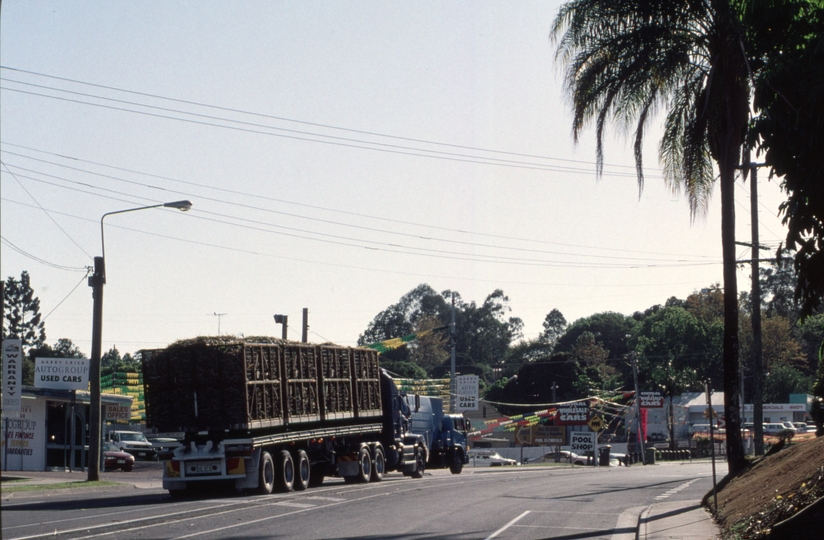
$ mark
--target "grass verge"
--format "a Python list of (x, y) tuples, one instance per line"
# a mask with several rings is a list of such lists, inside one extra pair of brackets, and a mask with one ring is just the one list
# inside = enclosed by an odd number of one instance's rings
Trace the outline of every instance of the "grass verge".
[(0, 488), (0, 492), (4, 493), (9, 493), (35, 491), (41, 491), (76, 488), (88, 488), (103, 487), (120, 486), (124, 484), (118, 482), (106, 481), (77, 481), (73, 482), (68, 482), (48, 484), (10, 485), (5, 481)]

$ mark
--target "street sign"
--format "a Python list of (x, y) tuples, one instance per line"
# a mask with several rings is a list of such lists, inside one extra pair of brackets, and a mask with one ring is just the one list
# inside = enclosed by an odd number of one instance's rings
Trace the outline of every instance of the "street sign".
[(479, 378), (477, 375), (456, 376), (456, 390), (457, 396), (456, 411), (478, 410)]
[(586, 425), (589, 419), (590, 406), (589, 401), (579, 401), (577, 402), (565, 403), (558, 406), (558, 418), (557, 423), (560, 425)]
[(602, 430), (605, 426), (603, 418), (599, 416), (593, 416), (590, 420), (588, 424), (591, 429), (596, 433)]
[(2, 341), (3, 369), (3, 386), (2, 409), (3, 413), (21, 410), (21, 399), (23, 368), (23, 364), (22, 343), (20, 339), (12, 338), (8, 338)]
[(593, 452), (592, 456), (594, 454), (597, 434), (590, 432), (572, 432), (570, 439), (570, 450), (581, 456), (586, 455), (586, 452)]
[(663, 408), (664, 404), (664, 399), (659, 391), (642, 391), (639, 396), (640, 400), (640, 408)]

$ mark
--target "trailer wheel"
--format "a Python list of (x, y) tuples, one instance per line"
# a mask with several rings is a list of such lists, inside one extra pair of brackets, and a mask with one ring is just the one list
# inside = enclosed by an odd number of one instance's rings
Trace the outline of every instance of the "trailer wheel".
[(463, 467), (463, 455), (462, 451), (458, 449), (455, 449), (450, 452), (450, 462), (449, 469), (452, 474), (461, 474)]
[(368, 446), (362, 446), (358, 453), (358, 474), (355, 478), (357, 483), (368, 483), (372, 474), (372, 458)]
[(386, 464), (384, 453), (380, 447), (376, 447), (374, 450), (374, 464), (372, 469), (371, 478), (371, 482), (380, 482), (382, 479), (385, 472)]
[(293, 490), (295, 479), (295, 471), (294, 462), (291, 455), (288, 451), (284, 450), (279, 453), (278, 464), (276, 471), (276, 484), (279, 492), (289, 492)]
[(425, 462), (423, 450), (419, 447), (416, 452), (416, 466), (415, 471), (411, 473), (411, 478), (423, 478), (425, 469)]
[(264, 495), (272, 494), (275, 484), (275, 467), (271, 456), (268, 452), (263, 451), (260, 460), (257, 493)]
[(311, 465), (308, 456), (304, 450), (298, 450), (294, 458), (296, 472), (294, 484), (294, 489), (297, 491), (303, 491), (309, 486), (311, 475)]

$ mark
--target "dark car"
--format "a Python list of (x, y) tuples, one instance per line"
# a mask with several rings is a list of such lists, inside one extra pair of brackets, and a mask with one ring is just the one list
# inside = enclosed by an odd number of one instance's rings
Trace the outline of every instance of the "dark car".
[(105, 441), (103, 445), (104, 459), (104, 471), (111, 471), (121, 469), (125, 472), (129, 472), (132, 471), (135, 461), (135, 457), (129, 453), (121, 451), (114, 445)]

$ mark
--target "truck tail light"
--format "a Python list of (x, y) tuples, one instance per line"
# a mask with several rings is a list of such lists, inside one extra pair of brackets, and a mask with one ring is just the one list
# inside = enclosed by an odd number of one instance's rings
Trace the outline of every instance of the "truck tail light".
[(180, 461), (172, 460), (165, 463), (166, 471), (166, 476), (170, 478), (180, 478)]

